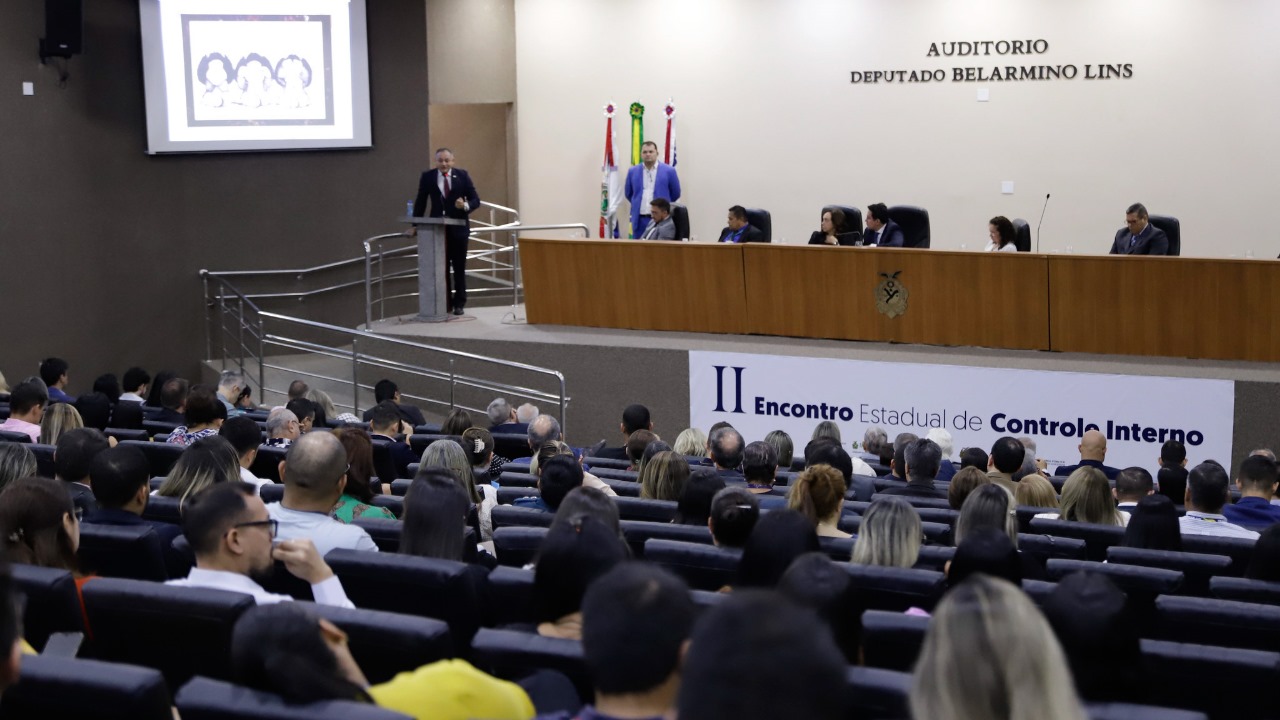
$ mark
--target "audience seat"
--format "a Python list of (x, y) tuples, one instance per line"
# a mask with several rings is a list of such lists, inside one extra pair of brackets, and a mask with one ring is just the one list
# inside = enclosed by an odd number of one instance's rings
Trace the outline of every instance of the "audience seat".
[(182, 720), (413, 720), (408, 716), (381, 708), (375, 705), (353, 701), (326, 701), (303, 705), (288, 704), (278, 696), (199, 676), (183, 686), (176, 695), (175, 704)]
[(833, 204), (822, 207), (821, 213), (825, 213), (833, 209), (838, 209), (845, 215), (845, 220), (842, 226), (836, 229), (836, 233), (856, 233), (860, 239), (863, 227), (863, 217), (862, 212), (858, 207)]
[(613, 469), (614, 470), (627, 470), (630, 466), (630, 461), (625, 459), (610, 458), (590, 456), (582, 459), (583, 465), (588, 466), (591, 473), (599, 476), (597, 470)]
[(663, 522), (670, 522), (675, 516), (677, 505), (676, 501), (653, 500), (619, 496), (614, 498), (619, 511), (620, 518), (624, 520), (637, 520)]
[[(1280, 675), (1280, 653), (1151, 640), (1141, 640), (1142, 662), (1148, 699), (1164, 705), (1201, 711), (1215, 718), (1255, 718), (1273, 715), (1275, 711), (1274, 682)], [(1230, 689), (1220, 692), (1206, 692), (1206, 688)]]
[(24, 638), (36, 649), (42, 650), (50, 634), (61, 632), (84, 632), (83, 616), (74, 577), (69, 571), (16, 563), (11, 565), (15, 591), (26, 599), (22, 618)]
[(642, 487), (639, 482), (611, 479), (602, 479), (602, 481), (612, 489), (617, 496), (624, 497), (640, 497)]
[(1209, 588), (1210, 580), (1214, 576), (1226, 573), (1231, 565), (1231, 558), (1220, 555), (1150, 550), (1117, 546), (1112, 546), (1107, 553), (1107, 561), (1111, 564), (1137, 565), (1179, 571), (1186, 577), (1181, 593), (1206, 597), (1210, 596)]
[(403, 521), (381, 518), (354, 518), (351, 524), (362, 528), (369, 534), (382, 553), (395, 553), (399, 552), (401, 536), (403, 529)]
[(889, 466), (873, 462), (867, 461), (868, 466), (875, 472), (877, 477), (882, 477), (890, 474), (891, 470)]
[(698, 543), (706, 545), (713, 545), (713, 539), (707, 526), (682, 525), (665, 522), (655, 522), (635, 520), (623, 520), (620, 524), (625, 539), (635, 557), (643, 559), (645, 542), (652, 538), (689, 543)]
[(110, 438), (114, 438), (118, 441), (130, 440), (139, 441), (149, 441), (150, 437), (145, 429), (129, 429), (117, 427), (108, 427), (104, 434)]
[(1023, 533), (1018, 534), (1018, 546), (1020, 551), (1037, 557), (1044, 561), (1053, 558), (1080, 560), (1086, 560), (1086, 546), (1085, 541), (1078, 539)]
[(1178, 642), (1272, 651), (1280, 647), (1280, 607), (1226, 600), (1172, 596), (1161, 596), (1156, 599), (1155, 638)]
[(930, 248), (930, 223), (928, 210), (914, 206), (892, 206), (887, 209), (890, 219), (901, 227), (904, 237), (904, 248)]
[(498, 479), (499, 485), (506, 487), (537, 487), (538, 477), (529, 473), (506, 471), (505, 469), (500, 475)]
[(109, 577), (128, 578), (163, 582), (169, 578), (162, 549), (161, 541), (154, 528), (149, 525), (128, 526), (102, 525), (85, 522), (80, 524), (80, 542), (77, 554), (86, 573)]
[(31, 437), (25, 432), (7, 431), (0, 431), (0, 442), (9, 442), (31, 444)]
[(533, 622), (534, 616), (533, 597), (534, 571), (511, 567), (499, 566), (489, 573), (487, 587), (487, 606), (489, 610), (488, 626), (500, 626)]
[(933, 571), (846, 563), (841, 565), (854, 579), (853, 586), (857, 589), (863, 606), (869, 609), (904, 611), (916, 607), (931, 611), (943, 593), (945, 580), (942, 573)]
[(762, 234), (762, 242), (767, 243), (772, 243), (772, 232), (771, 213), (767, 210), (756, 208), (745, 208), (747, 219), (750, 225), (760, 230)]
[(279, 483), (273, 483), (262, 486), (259, 490), (259, 495), (264, 503), (280, 502), (283, 498), (284, 492), (284, 485)]
[(603, 480), (617, 480), (638, 483), (639, 477), (639, 473), (633, 470), (602, 467), (594, 467), (590, 470), (592, 474)]
[(540, 490), (535, 487), (499, 487), (496, 492), (497, 502), (501, 505), (511, 505), (518, 499), (526, 497), (540, 497)]
[(145, 519), (181, 525), (181, 499), (176, 497), (150, 495), (141, 517)]
[(1162, 707), (1124, 703), (1085, 703), (1084, 707), (1088, 720), (1207, 720), (1207, 715), (1198, 712)]
[(5, 690), (0, 701), (0, 716), (8, 720), (47, 720), (53, 718), (78, 718), (97, 720), (173, 720), (169, 691), (160, 672), (151, 668), (81, 659), (27, 655), (23, 657), (18, 682)]
[(447, 624), (439, 620), (381, 611), (308, 604), (309, 608), (344, 631), (348, 637), (348, 645), (357, 664), (373, 685), (391, 680), (396, 674), (457, 655)]
[(499, 433), (492, 435), (495, 445), (494, 451), (495, 455), (512, 460), (518, 458), (526, 458), (532, 455), (527, 436), (522, 434)]
[[(919, 551), (915, 568), (928, 570), (943, 571), (946, 564), (954, 558), (956, 548), (944, 546), (922, 546)], [(844, 559), (848, 559), (848, 555)]]
[(437, 440), (444, 439), (450, 439), (455, 441), (461, 446), (462, 441), (461, 436), (449, 435), (434, 433), (428, 433), (420, 434), (415, 432), (410, 438), (410, 446), (413, 451), (414, 455), (420, 458), (428, 446)]
[(845, 538), (823, 537), (819, 536), (819, 542), (820, 550), (834, 560), (838, 562), (848, 562), (852, 554), (853, 548), (856, 538)]
[(374, 495), (370, 503), (372, 505), (390, 510), (397, 518), (402, 518), (404, 511), (404, 501), (402, 497), (378, 494), (380, 495)]
[(540, 670), (552, 670), (562, 673), (569, 678), (582, 698), (592, 698), (593, 686), (585, 666), (581, 641), (543, 637), (535, 633), (498, 629), (481, 629), (472, 640), (471, 660), (476, 667), (497, 677), (513, 681), (518, 680)]
[(912, 678), (911, 673), (856, 666), (847, 668), (843, 700), (846, 706), (845, 716), (853, 720), (883, 720), (887, 718), (910, 718), (908, 699)]
[(173, 466), (186, 447), (178, 445), (172, 445), (160, 442), (127, 440), (120, 442), (119, 445), (136, 447), (142, 451), (149, 461), (151, 476), (168, 476)]
[(1280, 583), (1269, 582), (1240, 578), (1219, 576), (1210, 579), (1210, 592), (1215, 598), (1270, 605), (1280, 605)]
[(287, 449), (283, 448), (265, 445), (260, 445), (255, 459), (250, 468), (250, 472), (258, 478), (269, 480), (273, 483), (280, 483), (279, 464), (283, 462), (287, 454)]
[(36, 459), (37, 463), (37, 471), (40, 476), (50, 478), (56, 478), (56, 470), (54, 456), (56, 450), (55, 446), (46, 444), (37, 443), (29, 445), (28, 449), (32, 452)]
[(142, 665), (160, 670), (171, 688), (178, 687), (195, 675), (230, 678), (229, 653), (232, 628), (241, 614), (255, 603), (251, 595), (218, 590), (170, 586), (158, 583), (116, 578), (98, 578), (83, 584), (83, 598), (92, 635), (91, 653), (98, 659)]
[(644, 545), (644, 560), (661, 566), (683, 578), (691, 588), (709, 591), (715, 591), (727, 585), (733, 584), (742, 554), (741, 550), (697, 543), (681, 542), (654, 538), (647, 540)]
[[(951, 525), (931, 522), (922, 522), (923, 533), (928, 543), (936, 545), (951, 545)], [(838, 524), (838, 528), (842, 531), (857, 535), (859, 531), (862, 516), (843, 514)]]
[(1169, 595), (1180, 591), (1185, 581), (1184, 574), (1178, 571), (1133, 565), (1115, 564), (1063, 559), (1050, 559), (1045, 566), (1050, 580), (1058, 581), (1070, 574), (1083, 571), (1107, 575), (1119, 589), (1132, 597), (1136, 594), (1153, 598), (1157, 595)]
[(1032, 533), (1085, 540), (1088, 559), (1096, 561), (1105, 560), (1107, 548), (1122, 543), (1125, 528), (1119, 526), (1101, 525), (1053, 519), (1036, 518), (1029, 523)]
[(177, 423), (149, 420), (142, 421), (143, 428), (153, 437), (160, 435), (168, 435), (182, 424)]
[(1168, 250), (1167, 254), (1170, 256), (1180, 256), (1180, 220), (1174, 216), (1156, 215), (1152, 214), (1147, 218), (1151, 224), (1165, 233), (1168, 239)]
[(1012, 222), (1015, 232), (1015, 245), (1018, 252), (1030, 252), (1032, 248), (1032, 243), (1031, 230), (1029, 224), (1025, 219), (1019, 218), (1013, 218)]
[(866, 610), (862, 617), (862, 649), (866, 666), (910, 673), (915, 665), (929, 628), (931, 618), (881, 610)]
[(675, 229), (675, 240), (680, 240), (687, 239), (691, 237), (689, 214), (687, 206), (680, 203), (671, 203), (671, 215)]
[(1224, 537), (1201, 535), (1187, 535), (1182, 536), (1183, 552), (1219, 555), (1224, 555), (1232, 558), (1232, 565), (1227, 574), (1236, 577), (1243, 576), (1251, 560), (1256, 540), (1246, 538)]
[(494, 529), (505, 526), (522, 526), (549, 527), (554, 519), (554, 514), (534, 508), (520, 507), (509, 505), (498, 505), (492, 509), (491, 514), (492, 524)]
[(1030, 523), (1035, 515), (1045, 513), (1057, 513), (1059, 508), (1019, 505), (1016, 510), (1018, 519), (1019, 533), (1031, 533)]
[[(413, 481), (412, 479), (395, 479), (390, 484), (391, 495), (399, 497), (404, 497)], [(416, 475), (415, 463), (410, 466), (410, 473)]]
[(521, 567), (532, 562), (549, 529), (541, 527), (515, 526), (508, 526), (495, 529), (493, 538), (497, 559), (502, 566)]
[(482, 567), (461, 562), (414, 556), (339, 549), (327, 553), (325, 560), (340, 579), (347, 595), (357, 607), (435, 618), (447, 622), (457, 647), (465, 647), (484, 617), (482, 587), (486, 571)]

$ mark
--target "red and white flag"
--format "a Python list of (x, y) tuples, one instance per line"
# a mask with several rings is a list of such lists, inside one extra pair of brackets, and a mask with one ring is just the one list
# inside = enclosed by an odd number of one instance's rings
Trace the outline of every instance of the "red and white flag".
[(663, 162), (674, 167), (677, 163), (677, 157), (676, 136), (674, 122), (675, 108), (672, 100), (669, 100), (664, 109), (666, 120), (666, 134), (664, 148)]
[(606, 120), (606, 130), (601, 190), (601, 211), (599, 233), (601, 238), (619, 238), (619, 230), (617, 214), (623, 195), (622, 181), (615, 158), (616, 137), (613, 123), (616, 107), (611, 101), (604, 109)]

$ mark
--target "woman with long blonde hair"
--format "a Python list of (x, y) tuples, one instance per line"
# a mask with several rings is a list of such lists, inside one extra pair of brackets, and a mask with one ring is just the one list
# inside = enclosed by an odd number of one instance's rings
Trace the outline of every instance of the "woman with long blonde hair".
[(56, 445), (62, 434), (69, 430), (85, 427), (82, 418), (75, 407), (67, 403), (54, 403), (48, 407), (41, 422), (40, 444), (51, 445)]
[[(1126, 526), (1130, 514), (1118, 510), (1110, 484), (1102, 471), (1091, 467), (1080, 467), (1069, 475), (1063, 486), (1057, 517), (1062, 520), (1096, 524)], [(1035, 517), (1053, 517), (1053, 514), (1044, 513)]]
[(641, 487), (640, 498), (678, 501), (683, 493), (690, 474), (690, 468), (684, 457), (671, 451), (664, 451), (655, 455), (645, 463), (638, 477)]
[(923, 538), (922, 524), (918, 513), (907, 501), (895, 496), (876, 498), (862, 518), (850, 561), (859, 564), (909, 568), (916, 563)]

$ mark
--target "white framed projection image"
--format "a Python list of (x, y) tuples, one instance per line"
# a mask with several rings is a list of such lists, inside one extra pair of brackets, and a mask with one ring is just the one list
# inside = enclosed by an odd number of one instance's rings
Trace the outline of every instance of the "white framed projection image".
[(365, 0), (139, 0), (149, 153), (228, 152), (372, 147)]

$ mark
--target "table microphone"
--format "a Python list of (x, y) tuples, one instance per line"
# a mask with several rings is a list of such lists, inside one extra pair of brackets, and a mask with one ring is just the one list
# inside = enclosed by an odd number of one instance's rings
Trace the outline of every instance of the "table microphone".
[(1046, 193), (1045, 201), (1040, 219), (1037, 226), (1036, 235), (1036, 253), (1039, 254), (1039, 250), (1040, 228), (1042, 224), (1049, 200), (1051, 194)]

